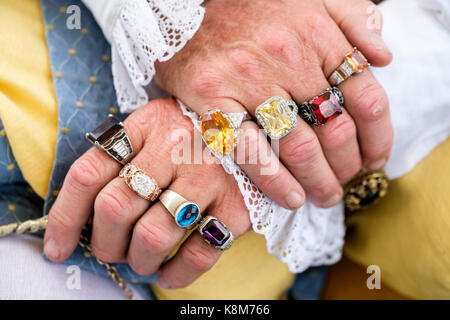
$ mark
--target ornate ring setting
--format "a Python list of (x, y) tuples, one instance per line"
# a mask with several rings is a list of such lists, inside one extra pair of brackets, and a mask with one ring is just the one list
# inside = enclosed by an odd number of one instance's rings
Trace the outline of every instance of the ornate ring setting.
[(224, 223), (220, 222), (217, 218), (210, 216), (206, 216), (200, 223), (198, 229), (199, 232), (202, 236), (205, 241), (217, 249), (224, 251), (230, 248), (234, 240), (232, 233), (228, 229)]
[(287, 100), (281, 97), (274, 96), (263, 103), (256, 108), (255, 115), (258, 122), (268, 136), (272, 139), (280, 139), (292, 131), (297, 126), (297, 116), (298, 108), (296, 104), (293, 100)]
[(130, 141), (124, 129), (123, 123), (111, 114), (109, 114), (108, 119), (101, 124), (91, 132), (86, 133), (86, 138), (93, 144), (108, 153), (115, 160), (124, 165), (133, 157), (133, 149)]
[(119, 177), (123, 178), (130, 189), (132, 190), (138, 195), (146, 200), (155, 201), (158, 197), (161, 191), (161, 190), (155, 180), (152, 178), (142, 170), (131, 164), (126, 164), (119, 173)]
[(303, 103), (299, 108), (298, 112), (301, 118), (306, 122), (311, 125), (323, 125), (336, 117), (342, 113), (342, 106), (344, 102), (344, 98), (342, 92), (336, 87), (328, 88), (323, 92), (309, 101)]
[(232, 153), (238, 142), (239, 130), (243, 122), (251, 119), (247, 112), (235, 113), (225, 113), (217, 109), (212, 109), (204, 113), (200, 118), (201, 134), (207, 146), (214, 152), (221, 155), (226, 155)]
[(344, 61), (331, 75), (328, 80), (332, 86), (337, 86), (343, 82), (351, 76), (356, 73), (361, 73), (365, 69), (370, 66), (370, 64), (362, 53), (355, 47), (354, 47), (352, 51), (345, 56)]
[(160, 197), (160, 201), (164, 206), (172, 215), (175, 219), (176, 224), (181, 227), (186, 228), (191, 228), (195, 226), (201, 218), (200, 210), (197, 204), (189, 201), (177, 193), (171, 190), (167, 190), (162, 193)]

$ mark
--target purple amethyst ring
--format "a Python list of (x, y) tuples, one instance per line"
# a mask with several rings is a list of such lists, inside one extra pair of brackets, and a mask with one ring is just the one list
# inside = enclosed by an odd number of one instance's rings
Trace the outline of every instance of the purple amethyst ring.
[(200, 223), (198, 227), (198, 231), (202, 236), (205, 241), (217, 249), (224, 251), (230, 248), (234, 240), (232, 233), (228, 229), (225, 224), (221, 222), (216, 218), (212, 216), (206, 216)]

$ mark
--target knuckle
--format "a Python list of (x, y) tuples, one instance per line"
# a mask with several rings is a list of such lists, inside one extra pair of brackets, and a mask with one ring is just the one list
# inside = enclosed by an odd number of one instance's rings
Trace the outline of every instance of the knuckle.
[(352, 119), (348, 116), (341, 116), (338, 123), (327, 133), (327, 138), (329, 145), (333, 148), (337, 149), (341, 148), (350, 142), (354, 138), (356, 137), (356, 126)]
[(194, 270), (203, 273), (211, 269), (215, 262), (214, 258), (211, 255), (209, 251), (201, 247), (194, 249), (188, 246), (182, 251), (182, 256), (184, 260), (191, 265)]
[(59, 232), (65, 233), (70, 231), (76, 226), (75, 221), (70, 215), (64, 214), (63, 211), (62, 212), (56, 204), (55, 206), (53, 206), (49, 213), (49, 223), (53, 224)]
[(330, 29), (331, 22), (330, 17), (325, 14), (324, 12), (313, 9), (307, 9), (302, 12), (302, 20), (304, 24), (302, 29), (307, 31), (311, 35), (319, 34), (319, 35), (323, 34), (327, 34), (327, 38), (329, 37), (328, 33)]
[(281, 174), (273, 174), (271, 175), (264, 175), (264, 176), (259, 184), (260, 189), (267, 193), (271, 193), (270, 190), (276, 191), (278, 188), (276, 187), (280, 185), (280, 181), (284, 181), (284, 180)]
[(319, 149), (320, 151), (320, 145), (318, 139), (313, 135), (303, 137), (303, 140), (297, 139), (293, 139), (287, 142), (287, 145), (284, 147), (286, 151), (286, 161), (290, 164), (296, 164), (300, 162), (308, 162), (315, 158)]
[(222, 91), (224, 87), (224, 81), (216, 66), (212, 63), (205, 63), (202, 68), (198, 68), (193, 72), (193, 76), (191, 79), (191, 83), (192, 89), (194, 94), (203, 97), (211, 97), (222, 96)]
[(238, 75), (239, 73), (239, 78), (244, 78), (255, 81), (263, 78), (261, 64), (260, 60), (257, 55), (252, 52), (248, 49), (244, 47), (245, 48), (234, 48), (229, 51), (227, 55), (232, 68)]
[(292, 31), (285, 30), (281, 30), (277, 28), (270, 27), (262, 29), (260, 36), (262, 38), (263, 46), (264, 50), (271, 55), (288, 66), (296, 65), (298, 61), (302, 61), (299, 55), (301, 55), (301, 50), (299, 42), (297, 38), (293, 35)]
[(164, 253), (170, 245), (170, 240), (169, 236), (171, 234), (160, 226), (152, 223), (143, 224), (145, 223), (138, 223), (135, 230), (136, 236), (140, 242), (147, 250), (157, 254)]
[(130, 200), (124, 193), (120, 188), (114, 188), (114, 191), (105, 190), (98, 195), (95, 201), (94, 206), (94, 211), (98, 214), (102, 216), (106, 221), (115, 225), (123, 224), (127, 219), (129, 212), (129, 204)]
[(108, 250), (99, 249), (97, 246), (93, 245), (92, 248), (92, 252), (94, 256), (104, 262), (112, 263), (116, 262), (120, 262), (122, 258), (116, 254), (116, 255), (111, 252), (107, 251)]
[(358, 159), (351, 162), (352, 163), (347, 164), (347, 166), (338, 170), (337, 169), (336, 175), (339, 180), (343, 180), (343, 181), (347, 180), (351, 178), (357, 174), (361, 168), (362, 164), (361, 165), (361, 160), (358, 156)]
[(69, 171), (67, 177), (67, 183), (72, 187), (78, 190), (83, 190), (87, 188), (89, 189), (98, 185), (102, 175), (101, 174), (98, 169), (100, 165), (95, 157), (89, 154), (85, 154), (82, 158), (74, 162)]
[(379, 119), (383, 117), (387, 114), (388, 110), (388, 99), (386, 94), (383, 88), (377, 83), (373, 82), (365, 86), (360, 90), (355, 99), (355, 103), (358, 116), (364, 121), (374, 121)]

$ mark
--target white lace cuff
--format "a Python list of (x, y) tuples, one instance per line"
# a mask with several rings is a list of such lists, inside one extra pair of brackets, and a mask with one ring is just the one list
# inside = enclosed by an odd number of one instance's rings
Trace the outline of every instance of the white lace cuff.
[(114, 78), (114, 84), (121, 112), (130, 112), (146, 104), (149, 99), (148, 94), (145, 89), (150, 83), (155, 73), (154, 62), (159, 61), (167, 61), (177, 52), (183, 48), (186, 43), (197, 31), (203, 19), (205, 9), (201, 6), (202, 0), (84, 0), (85, 4), (89, 7), (102, 29), (106, 38), (111, 42), (112, 60), (112, 71)]

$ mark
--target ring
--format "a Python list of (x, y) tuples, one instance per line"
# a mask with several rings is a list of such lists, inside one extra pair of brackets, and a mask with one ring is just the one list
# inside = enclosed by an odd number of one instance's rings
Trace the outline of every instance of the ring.
[(177, 193), (171, 190), (165, 190), (160, 196), (160, 201), (164, 206), (172, 215), (175, 219), (176, 224), (181, 227), (186, 228), (191, 228), (197, 224), (201, 217), (199, 208), (197, 204), (189, 201)]
[(217, 109), (212, 109), (204, 113), (200, 118), (200, 122), (202, 137), (208, 147), (214, 152), (221, 155), (226, 155), (232, 152), (238, 143), (239, 130), (243, 122), (251, 119), (247, 112), (235, 113), (225, 113)]
[(139, 196), (147, 200), (154, 201), (157, 199), (159, 194), (160, 194), (161, 190), (155, 180), (152, 178), (142, 170), (131, 164), (126, 164), (119, 173), (119, 177), (123, 178), (130, 189), (134, 191)]
[(285, 136), (295, 128), (297, 124), (297, 119), (296, 115), (298, 111), (298, 108), (296, 104), (293, 100), (287, 100), (281, 97), (275, 96), (264, 102), (256, 108), (255, 114), (257, 121), (268, 136), (272, 139), (279, 139)]
[(86, 133), (86, 137), (91, 143), (105, 151), (115, 160), (122, 164), (126, 164), (133, 156), (133, 149), (130, 141), (124, 129), (123, 123), (111, 114), (109, 114), (108, 119), (101, 124), (91, 132)]
[(323, 125), (336, 117), (342, 113), (342, 106), (344, 102), (344, 98), (342, 92), (336, 87), (328, 88), (323, 92), (309, 101), (303, 103), (299, 108), (298, 112), (301, 118), (306, 122), (311, 125)]
[(356, 73), (361, 73), (365, 69), (370, 66), (370, 64), (362, 53), (355, 47), (354, 47), (352, 51), (345, 56), (344, 61), (331, 75), (328, 80), (332, 86), (337, 86), (343, 82), (351, 76)]
[(210, 216), (206, 216), (200, 223), (198, 229), (204, 240), (208, 243), (213, 246), (217, 249), (224, 251), (230, 248), (234, 240), (232, 233), (228, 229), (224, 223), (220, 222), (217, 218)]

